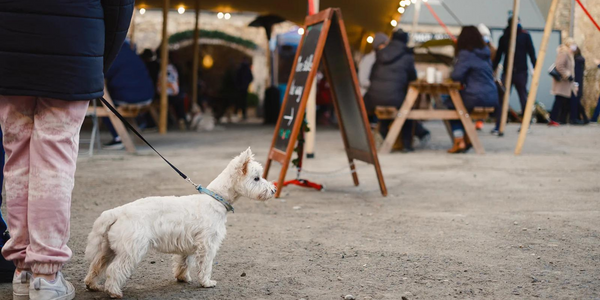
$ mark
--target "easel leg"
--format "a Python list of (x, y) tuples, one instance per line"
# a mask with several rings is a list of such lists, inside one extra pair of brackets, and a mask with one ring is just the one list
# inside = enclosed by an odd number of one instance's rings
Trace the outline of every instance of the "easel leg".
[(358, 186), (359, 184), (359, 182), (357, 174), (355, 165), (353, 159), (349, 159), (350, 168), (352, 175), (352, 176), (355, 186)]
[(279, 198), (282, 190), (284, 186), (285, 176), (286, 175), (289, 164), (289, 161), (287, 161), (286, 164), (283, 164), (281, 169), (280, 174), (277, 185), (277, 190), (275, 196), (275, 198)]
[(269, 171), (271, 166), (272, 161), (271, 159), (267, 159), (267, 163), (266, 161), (263, 173), (263, 178), (265, 178), (265, 180), (268, 176)]
[[(125, 148), (128, 153), (136, 153), (136, 148), (123, 123), (114, 114), (110, 113), (108, 115), (110, 121), (114, 127), (122, 142)], [(105, 99), (109, 104), (114, 105), (105, 84), (104, 95)]]
[(397, 139), (406, 120), (408, 115), (419, 95), (419, 91), (414, 87), (410, 87), (407, 95), (403, 104), (398, 113), (398, 115), (392, 124), (387, 136), (378, 153), (390, 153), (396, 140)]
[(485, 154), (485, 150), (481, 144), (477, 134), (475, 130), (475, 127), (463, 103), (461, 96), (457, 90), (450, 90), (450, 95), (453, 102), (458, 113), (466, 133), (472, 144), (474, 149), (477, 154)]

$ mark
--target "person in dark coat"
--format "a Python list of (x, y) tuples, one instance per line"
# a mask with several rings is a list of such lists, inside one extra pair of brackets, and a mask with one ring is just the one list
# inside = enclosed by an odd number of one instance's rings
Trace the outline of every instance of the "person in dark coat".
[(578, 86), (578, 90), (577, 94), (573, 94), (569, 102), (570, 116), (570, 123), (574, 125), (581, 125), (588, 124), (589, 120), (582, 105), (581, 100), (583, 96), (584, 81), (585, 63), (585, 59), (582, 55), (579, 47), (578, 47), (574, 54), (575, 68), (575, 74), (574, 79)]
[[(373, 114), (376, 106), (392, 106), (400, 108), (407, 94), (409, 83), (417, 79), (413, 50), (407, 47), (408, 37), (407, 33), (399, 29), (393, 33), (392, 38), (386, 47), (376, 52), (376, 60), (371, 72), (370, 79), (370, 85), (364, 97), (365, 105), (368, 113)], [(402, 132), (402, 140), (405, 150), (412, 151), (412, 131), (415, 121), (407, 121), (404, 126)], [(422, 140), (426, 139), (430, 133), (417, 122), (416, 135)], [(380, 120), (380, 133), (385, 138), (392, 120)]]
[(237, 72), (236, 77), (236, 87), (238, 94), (236, 101), (235, 110), (236, 115), (240, 109), (244, 120), (248, 119), (247, 118), (247, 104), (248, 90), (249, 86), (253, 80), (253, 76), (251, 68), (251, 62), (248, 58), (244, 58)]
[[(493, 74), (490, 56), (490, 52), (477, 28), (473, 26), (465, 26), (462, 30), (457, 42), (456, 51), (456, 62), (453, 70), (450, 76), (453, 81), (460, 82), (464, 87), (460, 92), (464, 104), (467, 111), (471, 112), (474, 107), (495, 107), (497, 112), (499, 112), (499, 100)], [(448, 150), (449, 153), (458, 153), (465, 152), (469, 147), (469, 143), (464, 137), (464, 128), (459, 120), (451, 120), (451, 125), (454, 137), (454, 147)], [(494, 130), (498, 131), (499, 119), (497, 117), (496, 126)]]
[[(125, 42), (111, 67), (105, 75), (106, 86), (109, 94), (116, 107), (129, 104), (150, 105), (154, 97), (154, 84), (144, 62), (131, 48), (130, 42)], [(119, 136), (108, 118), (103, 118), (104, 124), (107, 126), (113, 137), (112, 141), (104, 146), (108, 149), (123, 149), (124, 147)]]
[(528, 56), (533, 66), (535, 66), (537, 60), (534, 45), (530, 34), (525, 30), (522, 27), (519, 20), (517, 31), (516, 44), (514, 56), (514, 61), (512, 79), (512, 85), (507, 85), (505, 81), (505, 73), (507, 69), (508, 59), (507, 59), (511, 33), (512, 17), (508, 21), (508, 25), (499, 41), (498, 49), (493, 62), (493, 70), (496, 70), (501, 60), (504, 56), (504, 70), (502, 76), (502, 84), (506, 87), (506, 91), (510, 93), (512, 86), (514, 86), (518, 94), (522, 110), (524, 113), (528, 95), (527, 85), (528, 79), (528, 71), (529, 69), (527, 60)]
[(4, 169), (9, 230), (11, 237), (1, 250), (4, 258), (13, 262), (17, 266), (13, 279), (13, 294), (16, 299), (72, 299), (76, 296), (74, 286), (65, 280), (60, 270), (73, 254), (68, 246), (70, 222), (70, 207), (78, 150), (79, 133), (90, 100), (103, 96), (104, 76), (119, 51), (127, 33), (134, 7), (134, 0), (88, 0), (66, 1), (22, 0), (18, 1), (0, 1), (0, 123), (4, 136), (3, 144), (8, 158)]

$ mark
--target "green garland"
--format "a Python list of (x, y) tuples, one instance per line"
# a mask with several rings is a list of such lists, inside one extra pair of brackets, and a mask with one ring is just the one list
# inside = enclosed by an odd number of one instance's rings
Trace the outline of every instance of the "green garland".
[[(236, 37), (220, 31), (214, 31), (204, 30), (200, 29), (200, 37), (203, 38), (219, 39), (228, 42), (236, 44), (255, 51), (258, 47), (254, 42), (242, 38)], [(170, 36), (168, 40), (169, 44), (173, 44), (178, 43), (185, 40), (189, 40), (193, 38), (194, 30), (186, 30), (188, 31), (179, 32), (174, 34)]]

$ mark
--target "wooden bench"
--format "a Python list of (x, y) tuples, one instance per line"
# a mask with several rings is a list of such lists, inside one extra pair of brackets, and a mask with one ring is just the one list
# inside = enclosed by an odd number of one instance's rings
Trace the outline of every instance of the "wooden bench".
[[(444, 121), (450, 138), (452, 139), (452, 132), (449, 125), (448, 120), (459, 120), (463, 125), (466, 135), (471, 141), (476, 153), (481, 154), (486, 153), (480, 142), (475, 130), (475, 126), (471, 120), (473, 118), (486, 118), (491, 108), (475, 108), (471, 114), (466, 110), (459, 92), (461, 87), (460, 83), (452, 82), (438, 83), (431, 84), (421, 81), (410, 82), (408, 93), (401, 108), (399, 109), (386, 107), (380, 108), (376, 108), (376, 114), (388, 120), (393, 116), (394, 121), (390, 127), (389, 133), (379, 151), (381, 153), (390, 153), (406, 120), (425, 120), (438, 119)], [(438, 97), (440, 95), (449, 95), (455, 108), (453, 109), (441, 109), (443, 105)], [(436, 109), (433, 108), (433, 102), (436, 102)], [(417, 101), (420, 95), (422, 101)]]

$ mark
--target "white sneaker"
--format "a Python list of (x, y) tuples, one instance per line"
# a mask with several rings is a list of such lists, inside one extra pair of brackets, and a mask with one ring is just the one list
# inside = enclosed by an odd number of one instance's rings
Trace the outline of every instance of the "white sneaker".
[(26, 271), (22, 271), (19, 275), (15, 272), (12, 283), (13, 289), (13, 300), (29, 300), (29, 293), (30, 279), (32, 278), (32, 274)]
[(61, 272), (58, 272), (54, 281), (55, 282), (49, 282), (42, 278), (36, 278), (30, 283), (29, 294), (29, 300), (70, 300), (74, 299), (75, 295), (75, 290), (72, 284), (65, 280)]

